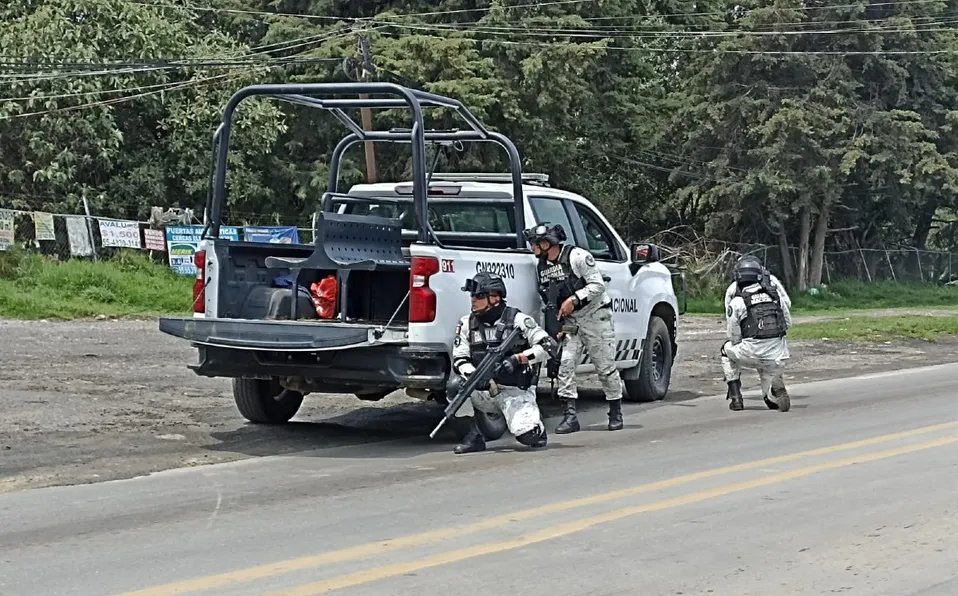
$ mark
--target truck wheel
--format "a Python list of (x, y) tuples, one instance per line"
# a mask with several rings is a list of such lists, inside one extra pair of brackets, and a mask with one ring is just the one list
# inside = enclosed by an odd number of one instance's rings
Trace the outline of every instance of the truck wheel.
[(265, 380), (261, 379), (233, 378), (233, 392), (235, 404), (242, 416), (251, 422), (262, 424), (279, 424), (288, 422), (297, 412), (301, 405), (304, 397), (302, 393), (283, 388), (276, 379)]
[(359, 399), (365, 401), (380, 401), (396, 389), (372, 389), (374, 390), (358, 391), (353, 394)]
[(669, 387), (673, 357), (672, 343), (666, 323), (659, 316), (652, 316), (650, 320), (646, 346), (639, 364), (625, 376), (635, 377), (631, 379), (623, 378), (628, 400), (643, 402), (662, 400), (667, 393)]

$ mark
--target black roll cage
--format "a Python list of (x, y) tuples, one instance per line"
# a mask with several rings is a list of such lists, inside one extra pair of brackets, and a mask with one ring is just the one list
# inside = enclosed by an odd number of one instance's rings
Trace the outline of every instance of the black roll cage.
[[(509, 157), (516, 226), (516, 248), (525, 248), (526, 243), (521, 233), (525, 226), (521, 162), (517, 148), (511, 140), (500, 133), (490, 131), (458, 100), (390, 83), (350, 83), (272, 84), (247, 86), (234, 93), (226, 105), (221, 122), (213, 136), (213, 159), (207, 208), (208, 217), (207, 230), (210, 236), (218, 238), (226, 199), (226, 168), (234, 112), (242, 101), (253, 96), (264, 96), (299, 105), (327, 110), (350, 131), (335, 147), (330, 162), (330, 178), (327, 195), (338, 194), (340, 169), (343, 153), (354, 144), (367, 141), (411, 144), (412, 158), (413, 207), (418, 228), (417, 243), (440, 244), (428, 223), (427, 212), (427, 188), (426, 143), (493, 142), (504, 149)], [(408, 107), (411, 112), (411, 128), (365, 131), (343, 110), (359, 108), (397, 108)], [(451, 108), (468, 126), (470, 130), (425, 130), (422, 108)], [(370, 97), (342, 98), (316, 97), (332, 95), (353, 95)], [(325, 200), (323, 206), (324, 212), (333, 210), (333, 200)]]

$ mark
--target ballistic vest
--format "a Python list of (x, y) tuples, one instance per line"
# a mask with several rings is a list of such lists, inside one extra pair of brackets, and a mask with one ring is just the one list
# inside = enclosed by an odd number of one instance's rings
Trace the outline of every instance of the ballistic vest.
[[(483, 322), (474, 314), (469, 317), (469, 337), (472, 365), (478, 366), (490, 350), (500, 345), (506, 337), (515, 327), (515, 318), (519, 311), (512, 307), (506, 307), (499, 320), (492, 324), (487, 324)], [(534, 375), (532, 367), (517, 367), (511, 374), (501, 370), (494, 379), (499, 386), (510, 386), (525, 389), (531, 386)], [(523, 338), (514, 347), (512, 353), (516, 354), (524, 351), (530, 347)]]
[(573, 294), (587, 285), (585, 280), (574, 273), (571, 264), (571, 253), (574, 247), (568, 244), (563, 246), (557, 262), (553, 264), (546, 259), (539, 259), (537, 266), (537, 271), (540, 287), (540, 292), (546, 305), (551, 303), (550, 298), (554, 293), (557, 307), (567, 299), (574, 295)]
[(764, 287), (756, 293), (746, 293), (740, 288), (736, 295), (743, 299), (746, 307), (746, 316), (740, 323), (742, 337), (748, 339), (763, 339), (780, 338), (786, 336), (786, 327), (784, 313), (781, 307), (780, 300), (774, 289)]

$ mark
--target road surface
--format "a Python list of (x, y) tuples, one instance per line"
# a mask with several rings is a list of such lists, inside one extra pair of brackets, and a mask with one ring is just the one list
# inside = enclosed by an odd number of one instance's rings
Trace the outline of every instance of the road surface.
[(746, 393), (746, 412), (729, 412), (723, 395), (626, 408), (626, 431), (603, 431), (604, 411), (595, 407), (585, 413), (586, 431), (568, 436), (551, 435), (548, 450), (529, 453), (505, 437), (483, 453), (454, 457), (450, 444), (405, 437), (393, 441), (311, 451), (166, 472), (128, 480), (0, 494), (0, 594), (320, 594), (541, 594), (556, 595), (669, 594), (958, 594), (958, 363), (791, 386), (792, 412), (768, 412), (755, 392)]

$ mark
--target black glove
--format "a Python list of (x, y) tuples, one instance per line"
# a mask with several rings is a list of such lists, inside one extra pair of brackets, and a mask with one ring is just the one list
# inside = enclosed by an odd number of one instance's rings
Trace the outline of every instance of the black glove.
[(502, 363), (502, 370), (507, 374), (512, 374), (523, 365), (520, 363), (517, 355), (513, 355), (508, 358)]

